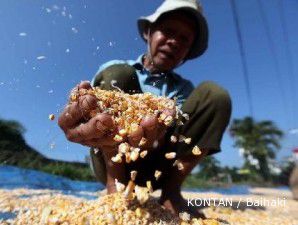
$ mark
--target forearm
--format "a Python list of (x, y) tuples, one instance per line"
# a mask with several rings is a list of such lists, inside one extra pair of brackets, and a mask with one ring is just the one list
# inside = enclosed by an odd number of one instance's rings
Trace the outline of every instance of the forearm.
[(117, 154), (117, 150), (116, 149), (107, 147), (108, 148), (100, 149), (102, 150), (105, 162), (107, 174), (107, 189), (108, 193), (112, 193), (116, 191), (115, 180), (116, 179), (120, 182), (125, 184), (127, 183), (126, 179), (125, 170), (125, 162), (117, 163), (112, 162), (111, 158)]

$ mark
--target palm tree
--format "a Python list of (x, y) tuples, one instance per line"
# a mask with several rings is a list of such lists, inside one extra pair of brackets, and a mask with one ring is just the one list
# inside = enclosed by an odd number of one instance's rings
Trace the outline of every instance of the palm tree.
[(274, 124), (272, 121), (264, 121), (256, 122), (253, 118), (249, 117), (245, 117), (244, 119), (234, 119), (230, 128), (231, 135), (235, 140), (234, 147), (242, 150), (243, 156), (245, 160), (245, 164), (244, 167), (257, 171), (266, 182), (270, 179), (269, 161), (275, 160), (276, 153), (280, 148), (280, 141), (283, 136), (283, 132), (278, 128)]

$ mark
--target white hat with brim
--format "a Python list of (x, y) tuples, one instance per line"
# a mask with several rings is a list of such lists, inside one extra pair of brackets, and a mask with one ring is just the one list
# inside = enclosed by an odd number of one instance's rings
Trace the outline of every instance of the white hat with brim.
[(186, 58), (187, 59), (193, 59), (200, 56), (204, 53), (208, 46), (208, 28), (206, 20), (202, 14), (202, 9), (196, 0), (165, 0), (162, 4), (153, 14), (146, 17), (140, 17), (138, 20), (138, 29), (141, 36), (146, 42), (144, 35), (151, 24), (155, 23), (160, 17), (162, 15), (175, 11), (183, 10), (192, 14), (196, 20), (197, 26), (199, 30), (196, 38)]

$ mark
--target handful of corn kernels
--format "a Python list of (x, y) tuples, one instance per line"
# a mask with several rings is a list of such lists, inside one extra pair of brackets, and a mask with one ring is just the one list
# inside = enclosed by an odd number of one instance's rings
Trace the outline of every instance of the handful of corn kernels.
[[(112, 116), (113, 119), (118, 130), (114, 136), (114, 140), (119, 143), (119, 153), (112, 158), (112, 162), (121, 163), (123, 158), (125, 158), (125, 162), (128, 163), (135, 161), (140, 157), (144, 158), (148, 154), (146, 150), (141, 151), (141, 149), (147, 142), (146, 138), (143, 137), (140, 141), (137, 148), (130, 146), (126, 141), (128, 136), (138, 130), (141, 122), (144, 117), (154, 115), (157, 117), (159, 123), (167, 126), (171, 126), (179, 116), (178, 115), (179, 110), (177, 110), (176, 101), (165, 97), (156, 96), (150, 93), (138, 94), (128, 94), (121, 91), (111, 90), (103, 90), (97, 87), (88, 90), (84, 89), (80, 89), (78, 92), (71, 94), (70, 101), (77, 101), (79, 96), (82, 96), (88, 94), (93, 95), (98, 99), (97, 103), (98, 107), (94, 110), (90, 112), (90, 118), (95, 116), (98, 113), (107, 113)], [(164, 112), (167, 110), (171, 110), (176, 112), (175, 115), (168, 115)], [(153, 142), (153, 148), (159, 143), (157, 141), (154, 146)]]
[[(168, 98), (154, 95), (150, 93), (138, 94), (128, 94), (120, 91), (110, 90), (103, 90), (97, 87), (88, 90), (84, 89), (80, 89), (79, 92), (71, 94), (71, 101), (77, 101), (78, 97), (84, 95), (88, 94), (93, 95), (98, 99), (97, 103), (98, 107), (90, 113), (90, 117), (94, 116), (98, 113), (107, 113), (112, 116), (116, 124), (115, 125), (120, 128), (117, 135), (114, 136), (119, 142), (123, 139), (128, 135), (136, 130), (140, 124), (142, 119), (147, 115), (156, 115), (159, 123), (169, 126), (173, 124), (174, 120), (178, 118), (178, 112), (173, 116), (167, 115), (163, 112), (166, 110), (176, 110), (176, 101)], [(146, 140), (142, 140), (143, 143)]]

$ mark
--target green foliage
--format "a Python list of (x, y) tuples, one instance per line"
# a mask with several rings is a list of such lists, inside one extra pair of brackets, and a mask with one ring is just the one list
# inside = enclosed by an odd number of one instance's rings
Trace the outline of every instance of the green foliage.
[[(272, 177), (268, 166), (270, 159), (275, 159), (276, 152), (280, 149), (280, 143), (283, 133), (280, 129), (276, 127), (272, 121), (264, 121), (256, 122), (253, 118), (249, 117), (245, 117), (244, 119), (234, 119), (230, 128), (230, 132), (235, 141), (234, 146), (239, 149), (244, 149), (244, 154), (245, 164), (243, 168), (248, 169), (253, 172), (252, 177), (257, 176), (260, 174), (265, 181), (269, 181)], [(250, 161), (251, 158), (256, 159), (258, 162), (259, 166), (253, 165)]]
[(211, 183), (208, 178), (204, 179), (206, 178), (199, 177), (195, 175), (191, 174), (186, 179), (183, 184), (183, 188), (209, 188), (214, 187), (214, 184)]
[(92, 175), (91, 170), (87, 165), (85, 166), (81, 166), (79, 169), (77, 165), (74, 165), (70, 163), (63, 162), (57, 163), (59, 162), (56, 162), (54, 163), (47, 164), (47, 165), (40, 168), (41, 171), (49, 173), (56, 175), (67, 177), (74, 180), (81, 180), (90, 181), (94, 181), (94, 176)]
[(17, 166), (23, 168), (34, 169), (39, 170), (56, 175), (64, 176), (76, 180), (83, 180), (94, 181), (94, 178), (88, 165), (83, 163), (73, 162), (67, 162), (48, 159), (38, 152), (26, 144), (23, 136), (25, 129), (22, 125), (15, 121), (5, 120), (0, 119), (0, 164), (5, 165), (10, 165)]

